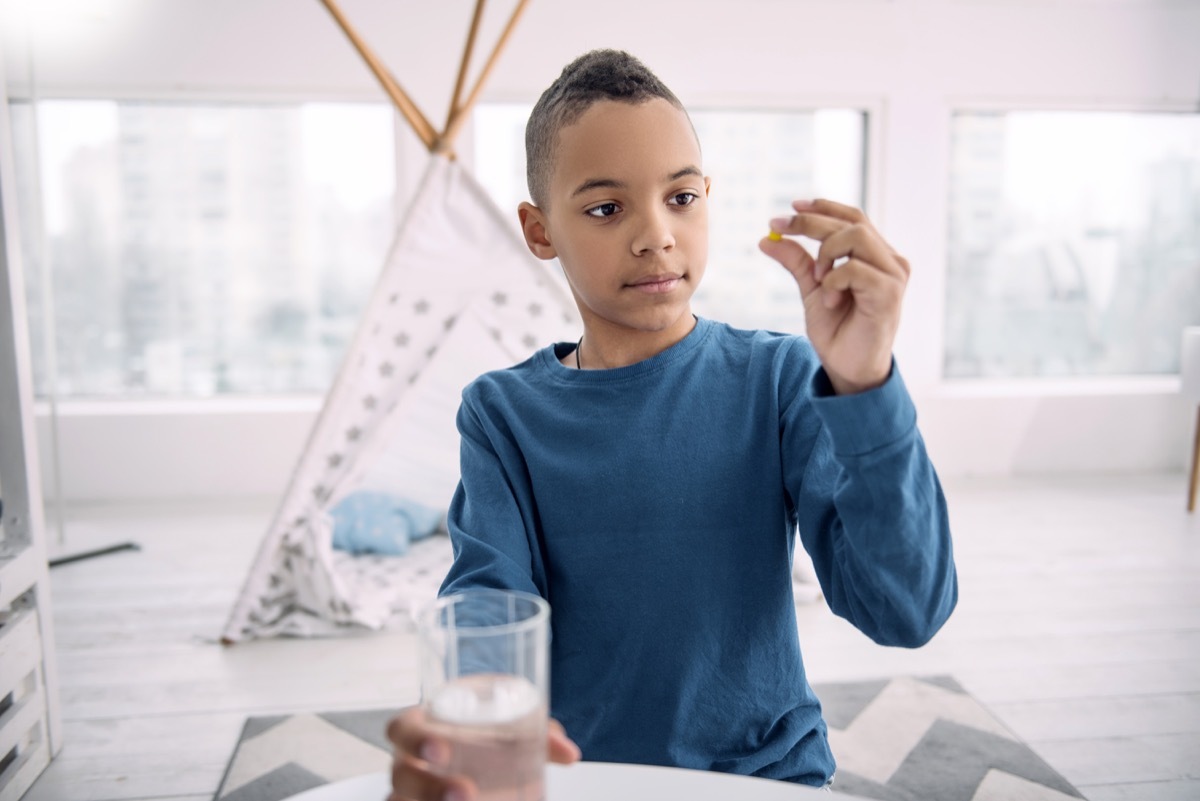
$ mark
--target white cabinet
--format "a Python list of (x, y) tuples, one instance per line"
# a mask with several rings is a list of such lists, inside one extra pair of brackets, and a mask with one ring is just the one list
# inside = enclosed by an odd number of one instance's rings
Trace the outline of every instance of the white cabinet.
[(33, 420), (31, 376), (23, 280), (16, 234), (15, 195), (11, 133), (2, 63), (0, 57), (0, 497), (3, 503), (3, 519), (0, 531), (0, 801), (15, 801), (21, 797), (61, 747), (61, 721), (58, 702), (41, 492)]

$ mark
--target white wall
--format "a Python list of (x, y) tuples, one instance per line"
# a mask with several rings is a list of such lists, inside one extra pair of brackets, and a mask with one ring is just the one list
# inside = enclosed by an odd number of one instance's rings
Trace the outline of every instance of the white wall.
[[(879, 111), (868, 210), (892, 242), (915, 266), (896, 352), (920, 410), (922, 430), (943, 474), (998, 474), (1061, 471), (1178, 470), (1185, 462), (1193, 414), (1178, 396), (1178, 381), (1152, 380), (956, 385), (940, 381), (949, 113), (958, 106), (1195, 110), (1200, 104), (1200, 6), (1198, 0), (738, 0), (611, 0), (602, 4), (563, 0), (533, 0), (485, 93), (485, 99), (531, 101), (571, 58), (594, 46), (621, 47), (640, 55), (689, 105), (861, 103)], [(28, 40), (11, 14), (15, 0), (7, 2), (3, 41), (9, 96), (28, 96), (31, 61), (39, 97), (380, 97), (366, 69), (316, 0), (76, 0)], [(216, 407), (160, 406), (131, 415), (86, 405), (63, 405), (60, 428), (65, 494), (78, 498), (274, 493), (282, 487), (314, 412), (312, 407), (234, 403)], [(342, 7), (435, 123), (441, 123), (472, 3), (463, 0), (423, 3), (400, 0), (343, 0)], [(491, 42), (508, 3), (494, 0), (482, 41)], [(50, 9), (66, 0), (40, 0)]]

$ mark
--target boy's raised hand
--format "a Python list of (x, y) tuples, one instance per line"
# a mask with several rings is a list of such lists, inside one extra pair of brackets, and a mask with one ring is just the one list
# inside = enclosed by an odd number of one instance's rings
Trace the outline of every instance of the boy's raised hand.
[[(860, 209), (821, 199), (794, 202), (795, 216), (771, 220), (771, 230), (779, 234), (808, 237), (821, 243), (815, 260), (793, 239), (761, 239), (760, 249), (787, 269), (797, 281), (804, 304), (807, 333), (837, 394), (850, 394), (880, 386), (888, 377), (903, 295), (910, 272), (909, 263), (887, 244)], [(835, 269), (834, 262), (845, 257)]]

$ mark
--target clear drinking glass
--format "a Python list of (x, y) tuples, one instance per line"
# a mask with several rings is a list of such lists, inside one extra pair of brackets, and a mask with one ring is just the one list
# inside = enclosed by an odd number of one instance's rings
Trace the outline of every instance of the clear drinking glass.
[(425, 607), (417, 615), (423, 705), (433, 731), (451, 744), (451, 760), (444, 772), (469, 777), (478, 787), (480, 801), (543, 801), (548, 711), (548, 657), (549, 605), (536, 595), (512, 591), (477, 589), (446, 596)]

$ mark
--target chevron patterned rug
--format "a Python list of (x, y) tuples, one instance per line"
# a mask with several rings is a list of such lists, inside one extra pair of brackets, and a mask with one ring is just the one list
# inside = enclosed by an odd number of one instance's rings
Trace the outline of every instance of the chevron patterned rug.
[[(838, 768), (834, 789), (863, 797), (891, 801), (1061, 801), (1084, 797), (950, 677), (903, 678), (876, 681), (813, 685), (822, 703)], [(391, 755), (383, 730), (395, 710), (381, 710), (249, 718), (216, 797), (217, 801), (276, 801), (323, 784), (390, 768)]]

